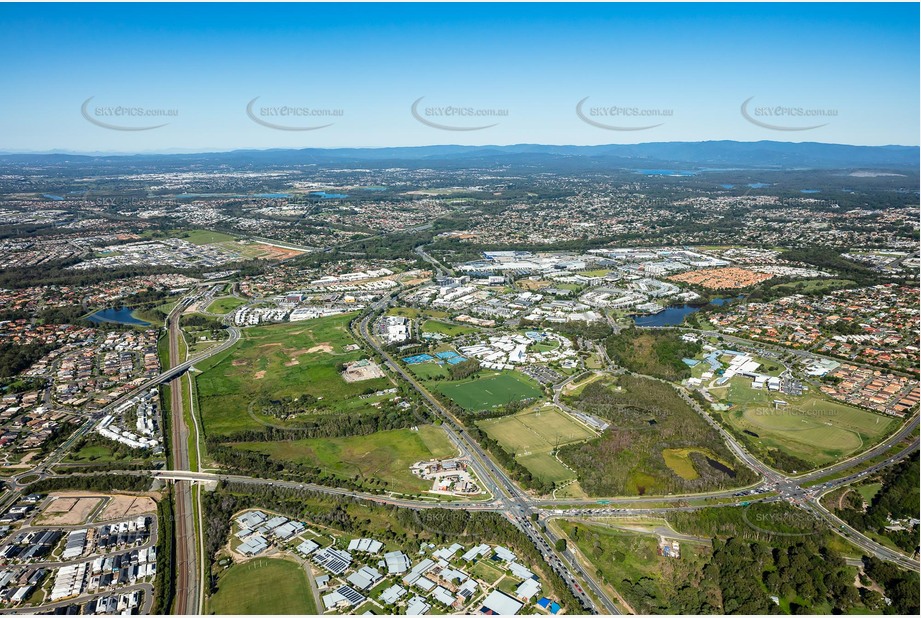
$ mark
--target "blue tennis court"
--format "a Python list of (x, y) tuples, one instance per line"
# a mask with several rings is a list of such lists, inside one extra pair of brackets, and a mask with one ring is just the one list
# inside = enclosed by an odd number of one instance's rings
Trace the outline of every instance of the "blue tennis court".
[(422, 363), (433, 360), (435, 358), (427, 354), (414, 355), (416, 356), (405, 357), (401, 360), (410, 365)]

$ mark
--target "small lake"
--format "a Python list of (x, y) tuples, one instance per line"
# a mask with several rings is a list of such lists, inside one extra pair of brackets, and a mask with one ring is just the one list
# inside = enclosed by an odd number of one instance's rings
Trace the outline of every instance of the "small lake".
[(348, 194), (336, 193), (328, 193), (324, 191), (316, 191), (310, 193), (310, 196), (315, 197), (319, 197), (323, 199), (343, 199), (348, 197)]
[(150, 326), (150, 323), (136, 318), (132, 315), (133, 309), (128, 307), (122, 307), (118, 308), (109, 308), (100, 310), (87, 317), (88, 321), (95, 323), (115, 323), (133, 326)]
[[(633, 317), (635, 326), (646, 327), (676, 326), (682, 324), (685, 318), (692, 313), (700, 310), (708, 305), (695, 305), (686, 304), (669, 307), (658, 313), (651, 315), (639, 315)], [(715, 298), (709, 304), (717, 306), (721, 306), (731, 301), (741, 299), (741, 296), (726, 298)]]
[(49, 194), (43, 194), (42, 197), (46, 199), (49, 199), (53, 201), (63, 201), (64, 199), (63, 197), (55, 195)]

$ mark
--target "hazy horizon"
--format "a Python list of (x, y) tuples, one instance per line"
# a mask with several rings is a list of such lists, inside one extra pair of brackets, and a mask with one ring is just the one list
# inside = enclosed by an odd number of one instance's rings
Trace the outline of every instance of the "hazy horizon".
[(735, 140), (918, 146), (919, 131), (918, 4), (536, 4), (419, 4), (385, 5), (207, 4), (0, 5), (0, 53), (21, 59), (0, 69), (9, 94), (0, 105), (0, 151), (17, 152), (177, 154), (277, 148), (371, 148), (440, 145), (512, 145), (521, 143), (591, 145)]

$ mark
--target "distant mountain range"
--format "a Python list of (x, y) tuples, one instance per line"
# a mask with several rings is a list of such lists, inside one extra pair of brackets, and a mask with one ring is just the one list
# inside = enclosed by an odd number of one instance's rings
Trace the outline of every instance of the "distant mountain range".
[(66, 154), (62, 153), (0, 154), (0, 164), (94, 164), (111, 165), (164, 163), (171, 167), (184, 164), (277, 165), (304, 164), (331, 165), (386, 165), (418, 167), (425, 166), (450, 168), (507, 165), (515, 167), (616, 168), (680, 167), (685, 168), (727, 167), (793, 169), (918, 168), (921, 161), (917, 146), (858, 146), (808, 142), (798, 143), (770, 141), (748, 142), (726, 141), (664, 142), (627, 145), (571, 146), (527, 144), (503, 146), (464, 146), (454, 145), (380, 148), (288, 149), (238, 150), (222, 152), (172, 154)]

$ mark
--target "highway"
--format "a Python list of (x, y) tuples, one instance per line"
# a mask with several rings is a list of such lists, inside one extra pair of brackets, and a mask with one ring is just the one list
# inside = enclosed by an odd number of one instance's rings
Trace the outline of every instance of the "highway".
[[(193, 514), (192, 485), (191, 481), (175, 481), (174, 486), (174, 505), (176, 548), (176, 572), (175, 613), (181, 615), (198, 614), (198, 590), (200, 567), (198, 559), (198, 545), (195, 533)], [(183, 404), (181, 374), (177, 374), (170, 383), (171, 419), (172, 437), (171, 441), (172, 467), (178, 470), (189, 470), (188, 436), (189, 431), (185, 424)], [(170, 367), (175, 367), (181, 364), (179, 341), (182, 335), (179, 326), (179, 320), (188, 302), (184, 299), (172, 310), (167, 319)]]

